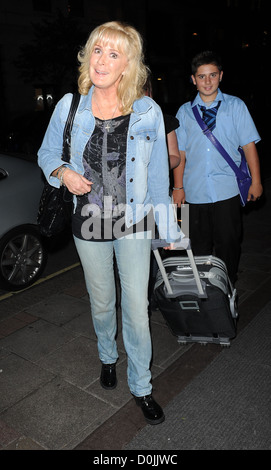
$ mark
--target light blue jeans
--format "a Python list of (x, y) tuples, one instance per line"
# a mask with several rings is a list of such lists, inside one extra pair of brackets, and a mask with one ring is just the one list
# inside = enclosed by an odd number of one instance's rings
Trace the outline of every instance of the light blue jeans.
[(139, 397), (150, 394), (152, 390), (151, 382), (150, 364), (152, 353), (151, 337), (149, 328), (148, 305), (148, 288), (150, 261), (151, 241), (144, 232), (145, 239), (139, 239), (132, 235), (113, 241), (98, 242), (82, 240), (74, 237), (76, 247), (83, 267), (87, 290), (89, 294), (94, 328), (98, 339), (98, 351), (101, 362), (105, 364), (115, 363), (118, 358), (116, 339), (117, 328), (116, 309), (116, 293), (113, 260), (113, 255), (115, 251), (121, 285), (122, 333), (125, 347), (128, 358), (128, 385), (132, 394)]

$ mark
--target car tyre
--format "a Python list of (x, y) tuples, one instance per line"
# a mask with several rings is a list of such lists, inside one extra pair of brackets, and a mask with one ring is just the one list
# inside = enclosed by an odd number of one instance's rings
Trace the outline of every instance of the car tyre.
[(47, 262), (47, 253), (38, 230), (34, 226), (28, 225), (24, 225), (13, 229), (3, 236), (0, 242), (0, 284), (3, 289), (10, 291), (17, 291), (28, 287), (35, 283), (41, 275)]

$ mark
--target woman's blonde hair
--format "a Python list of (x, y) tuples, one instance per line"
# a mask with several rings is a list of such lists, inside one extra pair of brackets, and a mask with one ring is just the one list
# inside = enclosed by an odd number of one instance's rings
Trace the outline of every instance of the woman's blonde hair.
[(123, 115), (128, 114), (132, 111), (133, 102), (141, 97), (145, 94), (144, 90), (144, 86), (148, 76), (148, 67), (144, 64), (143, 49), (143, 43), (141, 35), (131, 26), (115, 21), (111, 21), (103, 24), (95, 28), (90, 35), (85, 45), (79, 53), (78, 58), (80, 63), (78, 83), (79, 93), (83, 95), (87, 95), (90, 88), (93, 84), (90, 79), (89, 73), (90, 57), (96, 44), (104, 44), (113, 43), (115, 48), (126, 56), (129, 61), (118, 87), (117, 93)]

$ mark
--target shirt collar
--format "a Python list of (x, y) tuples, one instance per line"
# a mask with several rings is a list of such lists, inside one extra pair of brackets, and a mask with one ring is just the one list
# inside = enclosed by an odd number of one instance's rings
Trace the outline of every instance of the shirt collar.
[[(223, 94), (220, 89), (218, 89), (218, 93), (214, 101), (211, 106), (212, 107), (216, 106), (217, 105), (219, 101), (224, 101), (224, 97)], [(205, 106), (205, 105), (204, 101), (200, 98), (200, 94), (198, 93), (196, 97), (192, 103), (192, 106), (197, 105), (201, 106)]]

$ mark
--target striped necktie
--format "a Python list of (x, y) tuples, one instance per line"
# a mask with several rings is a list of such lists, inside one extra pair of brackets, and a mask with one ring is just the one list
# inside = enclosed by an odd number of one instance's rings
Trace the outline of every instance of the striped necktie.
[(205, 123), (211, 131), (213, 131), (216, 125), (216, 117), (221, 101), (219, 101), (216, 107), (208, 108), (207, 108), (204, 106), (200, 106), (200, 108), (203, 114), (202, 118)]

